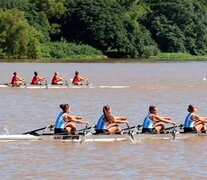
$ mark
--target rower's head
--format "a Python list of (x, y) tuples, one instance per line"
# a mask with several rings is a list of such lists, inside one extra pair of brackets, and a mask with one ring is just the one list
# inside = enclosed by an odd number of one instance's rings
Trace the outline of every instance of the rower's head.
[(16, 76), (17, 74), (17, 72), (14, 72), (13, 75)]
[(58, 72), (55, 72), (54, 74), (55, 76), (58, 75)]
[(103, 108), (103, 113), (109, 113), (110, 114), (111, 113), (111, 109), (109, 105), (105, 105)]
[(196, 106), (194, 106), (190, 104), (190, 106), (189, 104), (187, 111), (188, 109), (188, 112), (192, 113), (193, 112), (197, 112), (197, 110)]
[(67, 104), (60, 104), (60, 108), (62, 109), (64, 113), (69, 113), (70, 111), (70, 106)]
[(38, 72), (34, 71), (34, 75), (37, 76), (38, 74)]
[(156, 106), (149, 106), (149, 112), (152, 114), (157, 114), (158, 111)]
[(76, 76), (80, 74), (79, 73), (78, 71), (75, 71), (75, 74)]

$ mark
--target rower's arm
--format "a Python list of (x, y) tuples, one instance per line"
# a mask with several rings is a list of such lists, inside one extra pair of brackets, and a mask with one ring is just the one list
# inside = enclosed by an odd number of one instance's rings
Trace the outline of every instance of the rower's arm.
[(79, 119), (75, 119), (77, 120), (73, 121), (79, 124), (90, 124), (84, 120)]
[(128, 123), (128, 122), (127, 118), (121, 117), (114, 117), (114, 122), (117, 123)]
[(171, 120), (171, 118), (169, 117), (161, 117), (168, 120)]
[(17, 80), (22, 81), (25, 79), (18, 77), (20, 76), (17, 76)]
[(79, 80), (86, 80), (87, 78), (79, 76), (79, 78), (78, 76)]
[(66, 115), (67, 116), (63, 116), (63, 119), (66, 121), (70, 121), (80, 124), (89, 124), (89, 123), (83, 120), (81, 120), (83, 119), (79, 117), (79, 119), (76, 118), (76, 116)]
[(47, 78), (43, 77), (39, 77), (39, 80), (45, 80)]
[(193, 114), (192, 119), (196, 121), (200, 121), (204, 123), (207, 123), (207, 118), (206, 117), (202, 117), (198, 115), (194, 115)]
[(72, 116), (77, 119), (82, 119), (82, 117), (78, 116)]
[(167, 118), (167, 119), (156, 115), (155, 118), (160, 121), (165, 123), (172, 124), (176, 124), (174, 122), (170, 120), (172, 118)]
[(58, 82), (59, 81), (62, 79), (59, 77), (56, 78)]

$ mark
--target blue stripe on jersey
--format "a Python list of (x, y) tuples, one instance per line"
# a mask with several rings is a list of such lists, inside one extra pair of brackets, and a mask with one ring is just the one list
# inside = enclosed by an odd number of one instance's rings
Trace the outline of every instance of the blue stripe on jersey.
[(191, 118), (192, 113), (189, 113), (186, 117), (184, 125), (184, 128), (193, 128), (194, 124), (194, 122)]
[(62, 117), (64, 113), (65, 112), (60, 112), (56, 120), (55, 124), (55, 128), (59, 128), (64, 129), (65, 122)]
[(145, 118), (143, 124), (143, 128), (151, 128), (149, 129), (153, 128), (154, 124), (154, 122), (148, 117), (152, 114), (148, 114)]
[(107, 129), (106, 128), (106, 127), (108, 124), (109, 123), (104, 121), (105, 115), (103, 114), (99, 119), (97, 125), (96, 124), (96, 129), (101, 130)]

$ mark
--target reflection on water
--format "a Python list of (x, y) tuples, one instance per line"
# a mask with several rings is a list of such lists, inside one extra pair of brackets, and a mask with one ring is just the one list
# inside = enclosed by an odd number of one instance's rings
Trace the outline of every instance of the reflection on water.
[[(194, 63), (133, 63), (123, 64), (119, 63), (111, 64), (57, 64), (7, 63), (0, 63), (0, 70), (1, 74), (0, 83), (9, 82), (13, 71), (17, 71), (30, 83), (34, 69), (49, 80), (56, 71), (68, 78), (72, 77), (75, 70), (88, 77), (96, 88), (86, 89), (16, 89), (8, 88), (0, 89), (0, 134), (5, 134), (5, 128), (12, 134), (24, 132), (41, 127), (53, 123), (60, 110), (58, 104), (65, 103), (71, 104), (72, 113), (82, 116), (90, 122), (90, 124), (94, 124), (101, 114), (103, 105), (110, 104), (114, 115), (128, 117), (131, 125), (135, 125), (142, 122), (148, 111), (148, 105), (157, 105), (161, 115), (171, 116), (173, 120), (179, 123), (183, 121), (187, 113), (186, 109), (188, 104), (192, 103), (198, 106), (199, 114), (206, 116), (207, 112), (206, 106), (207, 98), (207, 82), (203, 80), (207, 75), (206, 71), (207, 67), (207, 63), (203, 62), (198, 62)], [(163, 179), (192, 178), (204, 178), (207, 174), (206, 170), (207, 164), (205, 160), (207, 149), (207, 140), (204, 138), (193, 138), (189, 140), (165, 141), (156, 140), (152, 141), (140, 141), (135, 144), (129, 142), (103, 143), (73, 144), (65, 142), (41, 142), (37, 141), (29, 142), (0, 142), (0, 174), (6, 179), (80, 179), (84, 178), (89, 179), (129, 179), (127, 178), (146, 179), (151, 178), (156, 179), (165, 178)], [(106, 86), (118, 86), (116, 88), (111, 88)], [(119, 88), (119, 86), (127, 86), (127, 88)], [(104, 88), (97, 88), (101, 86), (105, 86)]]

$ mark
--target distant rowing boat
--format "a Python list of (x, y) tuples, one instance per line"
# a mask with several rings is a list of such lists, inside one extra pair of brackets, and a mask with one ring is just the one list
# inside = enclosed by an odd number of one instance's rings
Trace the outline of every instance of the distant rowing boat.
[(0, 84), (0, 88), (18, 88), (22, 89), (20, 88), (29, 89), (59, 89), (74, 88), (92, 88), (92, 84), (84, 85), (75, 85), (71, 84), (65, 85), (54, 85), (50, 84), (44, 85), (36, 85), (28, 84), (24, 85), (14, 86), (10, 84)]
[(26, 89), (65, 89), (69, 88), (76, 89), (93, 88), (110, 89), (123, 89), (132, 87), (130, 86), (123, 86), (119, 85), (118, 87), (117, 85), (111, 86), (113, 85), (109, 86), (95, 86), (92, 84), (76, 85), (72, 85), (74, 84), (70, 83), (67, 85), (54, 85), (50, 84), (44, 85), (36, 85), (28, 84), (24, 85), (14, 86), (10, 84), (0, 84), (0, 88), (9, 88)]

